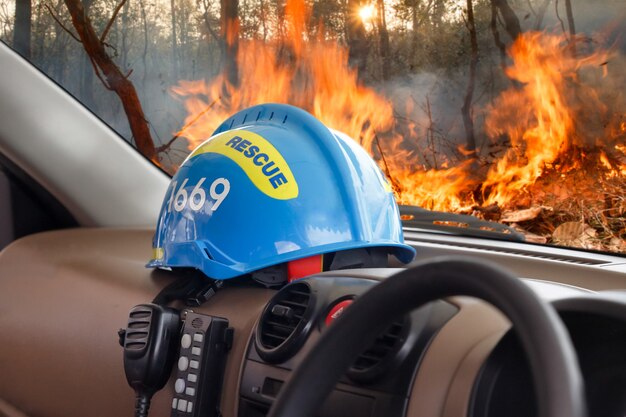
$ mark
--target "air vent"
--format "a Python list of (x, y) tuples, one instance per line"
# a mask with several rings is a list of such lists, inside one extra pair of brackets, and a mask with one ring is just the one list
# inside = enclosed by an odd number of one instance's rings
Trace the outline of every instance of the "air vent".
[(349, 377), (357, 382), (366, 383), (372, 382), (391, 369), (396, 362), (400, 350), (406, 340), (409, 329), (410, 322), (408, 318), (403, 318), (392, 323), (381, 335), (376, 338), (374, 342), (368, 349), (358, 356), (353, 364), (349, 369), (347, 373)]
[(306, 283), (296, 283), (287, 286), (277, 293), (265, 308), (256, 330), (255, 344), (257, 351), (263, 360), (273, 363), (283, 362), (295, 354), (304, 342), (311, 327), (311, 319), (313, 308), (313, 299), (310, 288)]

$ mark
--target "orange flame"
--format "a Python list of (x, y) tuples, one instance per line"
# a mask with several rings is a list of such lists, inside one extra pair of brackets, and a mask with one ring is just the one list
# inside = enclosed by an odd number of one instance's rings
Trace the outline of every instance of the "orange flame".
[(327, 42), (320, 39), (310, 41), (305, 55), (303, 38), (306, 10), (303, 0), (287, 1), (286, 14), (288, 21), (288, 44), (247, 41), (241, 43), (238, 54), (239, 82), (237, 86), (231, 85), (222, 75), (208, 83), (201, 81), (182, 81), (171, 90), (185, 100), (184, 104), (188, 113), (185, 123), (191, 122), (196, 116), (216, 101), (210, 112), (179, 134), (187, 138), (191, 149), (198, 145), (224, 120), (237, 111), (253, 105), (269, 102), (288, 103), (307, 109), (328, 126), (342, 131), (361, 142), (366, 149), (371, 150), (376, 132), (386, 132), (394, 123), (392, 104), (371, 90), (358, 84), (356, 72), (349, 68), (347, 51), (333, 42)]
[(503, 92), (487, 110), (485, 125), (486, 133), (490, 138), (507, 137), (512, 144), (503, 157), (492, 166), (482, 186), (486, 203), (505, 205), (536, 182), (546, 169), (554, 168), (559, 158), (571, 160), (564, 161), (560, 171), (567, 171), (566, 165), (573, 166), (575, 153), (571, 147), (577, 144), (579, 150), (583, 148), (585, 137), (576, 130), (576, 121), (581, 111), (574, 102), (576, 98), (584, 96), (586, 101), (584, 111), (599, 111), (606, 110), (595, 91), (579, 81), (578, 71), (590, 67), (598, 68), (608, 59), (605, 53), (594, 54), (580, 59), (572, 55), (570, 49), (565, 46), (566, 37), (535, 32), (522, 34), (509, 51), (514, 64), (505, 71), (510, 78), (522, 84), (519, 88), (515, 87)]
[[(206, 139), (220, 123), (234, 113), (250, 106), (268, 102), (293, 104), (307, 110), (329, 127), (342, 131), (358, 141), (379, 163), (394, 185), (399, 202), (436, 210), (455, 211), (471, 211), (471, 206), (497, 204), (501, 207), (514, 205), (515, 199), (530, 189), (548, 171), (556, 169), (563, 175), (569, 170), (578, 168), (585, 157), (584, 149), (591, 136), (595, 142), (598, 136), (583, 134), (576, 122), (590, 105), (603, 117), (610, 113), (595, 90), (580, 81), (580, 71), (590, 68), (606, 70), (607, 53), (590, 54), (581, 58), (573, 56), (566, 44), (567, 37), (533, 32), (522, 34), (509, 51), (513, 63), (506, 73), (517, 84), (502, 93), (486, 109), (485, 134), (493, 142), (506, 138), (511, 144), (497, 159), (492, 156), (471, 160), (462, 151), (458, 161), (440, 156), (436, 168), (427, 169), (416, 145), (419, 141), (416, 127), (410, 123), (399, 126), (391, 101), (359, 83), (356, 71), (349, 67), (347, 49), (320, 36), (308, 40), (306, 31), (309, 13), (304, 0), (288, 0), (285, 10), (285, 41), (266, 42), (254, 40), (240, 40), (237, 59), (239, 71), (237, 86), (230, 84), (225, 76), (220, 76), (210, 82), (198, 81), (182, 81), (171, 90), (183, 100), (188, 114), (184, 129), (176, 135), (186, 137), (190, 150)], [(605, 124), (606, 129), (612, 129), (622, 140), (613, 144), (618, 154), (625, 156), (623, 143), (626, 130), (623, 116), (620, 121)], [(613, 169), (614, 175), (626, 176), (626, 164)], [(482, 201), (475, 201), (476, 191), (482, 191)]]
[(414, 151), (403, 149), (403, 137), (393, 131), (395, 123), (392, 102), (359, 83), (357, 73), (348, 65), (348, 51), (335, 42), (318, 39), (305, 40), (304, 35), (308, 11), (303, 0), (288, 0), (286, 8), (287, 44), (278, 42), (271, 43), (253, 40), (240, 42), (237, 60), (239, 68), (238, 86), (234, 86), (222, 75), (211, 81), (182, 81), (172, 89), (174, 94), (184, 99), (184, 105), (188, 115), (185, 121), (185, 129), (175, 134), (186, 138), (190, 149), (194, 148), (208, 137), (220, 123), (234, 113), (250, 106), (267, 102), (288, 103), (306, 109), (328, 126), (341, 131), (358, 141), (369, 152), (379, 158), (393, 155), (382, 168), (396, 185), (400, 202), (441, 210), (457, 210), (464, 205), (457, 188), (467, 188), (467, 180), (462, 167), (427, 171), (412, 163), (418, 159)]

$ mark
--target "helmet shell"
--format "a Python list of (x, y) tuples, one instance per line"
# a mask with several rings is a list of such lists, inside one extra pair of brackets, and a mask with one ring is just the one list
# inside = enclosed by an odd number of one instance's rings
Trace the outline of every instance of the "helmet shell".
[(313, 255), (358, 248), (384, 247), (404, 263), (414, 259), (415, 250), (404, 243), (398, 207), (389, 184), (375, 162), (362, 148), (346, 135), (329, 129), (307, 112), (291, 106), (279, 104), (266, 104), (252, 107), (237, 113), (220, 125), (211, 137), (192, 152), (172, 179), (162, 206), (153, 243), (153, 257), (147, 267), (194, 267), (213, 279), (227, 279), (277, 264)]

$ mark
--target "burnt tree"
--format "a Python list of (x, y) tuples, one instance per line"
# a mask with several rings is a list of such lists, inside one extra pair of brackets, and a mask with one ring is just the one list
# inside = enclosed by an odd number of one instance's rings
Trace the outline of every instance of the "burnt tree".
[(543, 25), (543, 20), (548, 7), (551, 0), (544, 0), (542, 4), (540, 6), (537, 13), (536, 14), (536, 21), (534, 26), (534, 30), (538, 30), (542, 29)]
[(491, 0), (493, 5), (497, 10), (500, 14), (504, 22), (504, 26), (507, 33), (508, 33), (512, 40), (515, 40), (520, 34), (522, 32), (520, 23), (518, 18), (515, 13), (506, 0)]
[(176, 15), (176, 9), (175, 0), (170, 0), (171, 26), (172, 35), (171, 38), (171, 54), (173, 73), (174, 79), (179, 79), (178, 62), (178, 52), (177, 48), (178, 42), (177, 38)]
[(503, 71), (505, 70), (506, 66), (506, 46), (502, 40), (499, 33), (497, 23), (497, 9), (494, 3), (492, 1), (491, 6), (491, 13), (490, 28), (495, 44), (499, 51), (500, 59), (500, 65)]
[(390, 78), (391, 66), (389, 33), (388, 32), (385, 13), (385, 6), (383, 0), (377, 0), (377, 16), (376, 21), (378, 32), (381, 63), (381, 75), (383, 80), (387, 80)]
[(576, 32), (574, 20), (573, 11), (572, 7), (571, 0), (565, 0), (566, 15), (567, 17), (569, 32), (573, 40), (574, 36), (575, 38)]
[(420, 24), (419, 13), (420, 0), (410, 0), (411, 20), (412, 31), (411, 40), (410, 54), (409, 59), (409, 65), (411, 70), (414, 70), (417, 66), (417, 52), (419, 45), (419, 37), (418, 33)]
[(220, 18), (221, 22), (221, 34), (223, 50), (223, 71), (226, 78), (230, 84), (234, 86), (238, 85), (238, 70), (237, 57), (238, 53), (240, 25), (238, 13), (239, 13), (239, 4), (238, 0), (221, 0), (220, 6), (221, 14)]
[(96, 33), (90, 20), (80, 0), (63, 0), (71, 16), (72, 22), (85, 51), (88, 55), (96, 74), (107, 88), (115, 92), (121, 102), (129, 122), (130, 128), (137, 148), (145, 157), (157, 162), (155, 146), (150, 133), (149, 127), (136, 91), (132, 83), (108, 54), (105, 48), (105, 39), (119, 11), (125, 2), (124, 0), (119, 4), (107, 26), (99, 38)]
[(349, 63), (356, 68), (360, 78), (365, 74), (367, 63), (367, 58), (369, 46), (365, 27), (363, 22), (360, 18), (358, 12), (361, 5), (361, 0), (348, 0), (347, 5), (348, 11), (346, 19), (346, 36), (349, 52)]
[(565, 0), (566, 16), (567, 16), (568, 26), (570, 37), (571, 52), (574, 56), (576, 53), (576, 42), (575, 38), (576, 36), (576, 32), (573, 13), (571, 2), (571, 0)]
[(462, 110), (463, 121), (466, 134), (466, 147), (470, 157), (474, 158), (476, 151), (476, 145), (474, 133), (474, 126), (472, 116), (472, 103), (476, 77), (476, 72), (478, 61), (478, 47), (477, 34), (473, 10), (472, 0), (466, 0), (467, 11), (467, 17), (466, 24), (470, 37), (470, 50), (469, 77), (468, 84)]

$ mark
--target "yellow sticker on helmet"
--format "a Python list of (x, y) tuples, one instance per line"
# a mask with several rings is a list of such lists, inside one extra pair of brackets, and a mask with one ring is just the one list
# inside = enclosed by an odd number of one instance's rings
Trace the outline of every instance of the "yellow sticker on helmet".
[(242, 168), (248, 177), (259, 190), (268, 196), (276, 199), (285, 200), (296, 198), (299, 192), (298, 185), (287, 163), (275, 147), (261, 136), (253, 132), (242, 130), (234, 130), (219, 134), (198, 148), (190, 155), (189, 159), (204, 153), (214, 153), (226, 156)]
[(152, 250), (152, 259), (155, 260), (162, 260), (164, 257), (164, 252), (163, 248), (157, 247), (153, 247)]

